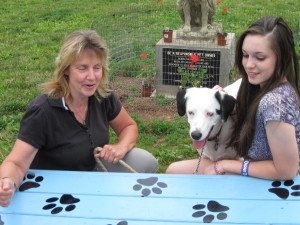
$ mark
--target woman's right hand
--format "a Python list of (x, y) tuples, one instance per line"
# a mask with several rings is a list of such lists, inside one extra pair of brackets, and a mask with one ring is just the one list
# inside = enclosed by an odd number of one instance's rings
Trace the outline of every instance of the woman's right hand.
[(25, 174), (28, 170), (35, 156), (38, 151), (38, 149), (27, 143), (19, 139), (17, 139), (12, 150), (2, 163), (0, 167), (0, 206), (5, 207), (9, 205), (14, 194), (17, 186), (21, 183)]
[(14, 181), (10, 178), (6, 177), (7, 178), (2, 178), (0, 181), (0, 206), (5, 207), (7, 207), (10, 203), (13, 196), (15, 192), (16, 188)]

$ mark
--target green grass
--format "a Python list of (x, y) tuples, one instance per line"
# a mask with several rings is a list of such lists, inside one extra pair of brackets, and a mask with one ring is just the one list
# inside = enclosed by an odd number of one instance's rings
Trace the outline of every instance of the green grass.
[(176, 100), (174, 99), (165, 97), (164, 95), (159, 94), (157, 95), (156, 96), (156, 104), (161, 105), (167, 105), (171, 104)]
[[(161, 30), (167, 27), (178, 29), (181, 23), (175, 4), (176, 0), (164, 0), (160, 3), (156, 0), (56, 0), (16, 0), (12, 1), (2, 1), (0, 5), (0, 87), (0, 163), (11, 149), (17, 134), (19, 126), (19, 122), (31, 100), (39, 94), (37, 86), (51, 77), (54, 66), (54, 60), (65, 36), (75, 30), (84, 29), (90, 29), (92, 25), (111, 44), (119, 45), (120, 41), (126, 43), (126, 39), (122, 39), (122, 34), (134, 33), (141, 29), (148, 31), (148, 37), (156, 38), (151, 30)], [(159, 160), (160, 166), (159, 172), (164, 172), (167, 165), (174, 161), (196, 157), (197, 153), (192, 147), (188, 134), (187, 121), (183, 118), (178, 118), (173, 121), (141, 121), (137, 115), (132, 115), (139, 125), (140, 133), (138, 146), (146, 149), (153, 153)], [(250, 24), (263, 15), (281, 15), (288, 21), (293, 29), (299, 31), (300, 1), (290, 0), (264, 1), (258, 0), (247, 1), (233, 0), (224, 0), (218, 5), (216, 22), (222, 22), (224, 30), (228, 32), (234, 32), (238, 35)], [(133, 49), (135, 53), (154, 52), (155, 46), (147, 44), (147, 39), (132, 43), (128, 43), (127, 47)], [(127, 71), (136, 67), (136, 59), (127, 54), (128, 61), (121, 62), (124, 75), (131, 76)], [(168, 100), (158, 96), (156, 104), (169, 104)], [(111, 66), (118, 62), (119, 58), (112, 58)], [(297, 36), (297, 51), (300, 52), (299, 36)], [(230, 13), (223, 13), (224, 8), (228, 9)], [(143, 2), (144, 7), (136, 7)], [(112, 75), (118, 72), (111, 70)], [(121, 49), (126, 53), (126, 47)], [(154, 58), (154, 53), (148, 58)]]

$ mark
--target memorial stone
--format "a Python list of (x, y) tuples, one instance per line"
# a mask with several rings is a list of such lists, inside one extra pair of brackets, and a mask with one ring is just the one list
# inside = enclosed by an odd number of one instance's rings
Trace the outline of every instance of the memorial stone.
[(199, 56), (199, 61), (195, 62), (192, 66), (198, 68), (202, 68), (207, 70), (206, 77), (202, 84), (203, 87), (212, 87), (217, 84), (224, 86), (228, 85), (229, 81), (229, 73), (233, 67), (234, 59), (235, 35), (234, 33), (228, 33), (226, 39), (226, 45), (222, 46), (219, 46), (216, 38), (208, 40), (185, 40), (176, 38), (177, 31), (173, 30), (173, 39), (171, 43), (164, 42), (163, 38), (156, 44), (156, 48), (157, 84), (156, 93), (171, 97), (176, 96), (182, 75), (177, 70), (191, 70), (191, 65), (190, 56), (195, 55)]

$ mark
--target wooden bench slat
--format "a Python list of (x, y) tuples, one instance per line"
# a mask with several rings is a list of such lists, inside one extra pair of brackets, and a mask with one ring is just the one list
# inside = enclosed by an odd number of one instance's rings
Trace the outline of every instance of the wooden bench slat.
[[(131, 174), (84, 172), (78, 178), (78, 174), (72, 172), (52, 171), (42, 172), (43, 181), (39, 182), (33, 180), (40, 176), (39, 171), (35, 171), (35, 178), (31, 180), (25, 180), (23, 184), (29, 181), (32, 182), (38, 183), (39, 186), (37, 191), (34, 187), (25, 191), (30, 192), (61, 193), (62, 192), (82, 194), (88, 192), (89, 194), (106, 195), (137, 196), (142, 195), (140, 191), (136, 191), (132, 188), (138, 184), (138, 179), (148, 179), (151, 177), (159, 177), (158, 181), (167, 185), (167, 187), (161, 188), (162, 194), (166, 197), (178, 197), (178, 193), (180, 193), (180, 197), (189, 198), (201, 197), (216, 198), (236, 198), (236, 196), (242, 199), (275, 199), (279, 198), (268, 190), (273, 187), (272, 184), (273, 181), (267, 180), (263, 180), (249, 177), (233, 176), (222, 176), (221, 180), (215, 176), (200, 176), (188, 175), (146, 174)], [(157, 187), (157, 185), (152, 185), (151, 187)], [(99, 180), (101, 180), (101, 184), (99, 184)], [(282, 188), (285, 188), (282, 183)], [(59, 174), (65, 174), (62, 176)], [(300, 185), (300, 180), (298, 182)]]
[[(168, 198), (158, 197), (154, 198), (142, 197), (101, 196), (91, 195), (74, 195), (73, 197), (81, 200), (73, 204), (76, 208), (68, 212), (64, 210), (56, 214), (51, 214), (51, 210), (55, 207), (44, 211), (43, 207), (52, 203), (47, 203), (46, 200), (55, 197), (61, 197), (57, 195), (42, 193), (17, 193), (15, 201), (7, 208), (2, 208), (0, 214), (5, 213), (10, 213), (28, 215), (79, 218), (91, 218), (98, 219), (119, 218), (125, 220), (154, 221), (176, 222), (174, 221), (191, 222), (203, 221), (204, 216), (196, 217), (191, 216), (196, 212), (203, 211), (216, 217), (220, 213), (227, 214), (226, 223), (241, 223), (246, 221), (250, 223), (283, 223), (287, 221), (286, 211), (289, 214), (288, 219), (290, 224), (299, 222), (299, 218), (300, 206), (299, 201), (287, 200), (276, 201), (270, 200), (256, 200), (222, 199), (202, 199), (180, 198)], [(207, 205), (210, 201), (214, 201), (228, 208), (219, 212), (212, 212)], [(58, 200), (53, 202), (58, 207), (66, 209), (69, 204), (61, 204)], [(193, 207), (200, 204), (203, 205), (204, 209), (194, 209)], [(213, 219), (219, 222), (223, 220)]]
[[(199, 224), (204, 223), (200, 221), (192, 222), (173, 222), (175, 221), (169, 222), (151, 221), (129, 220), (121, 220), (113, 219), (115, 220), (105, 219), (100, 219), (80, 218), (58, 217), (46, 217), (26, 215), (11, 215), (2, 215), (3, 220), (6, 222), (4, 225), (8, 224), (9, 225), (30, 225), (34, 224), (41, 225), (188, 225)], [(247, 225), (265, 225), (265, 223), (254, 223), (256, 224), (247, 223)], [(235, 225), (242, 225), (245, 223), (235, 223)]]

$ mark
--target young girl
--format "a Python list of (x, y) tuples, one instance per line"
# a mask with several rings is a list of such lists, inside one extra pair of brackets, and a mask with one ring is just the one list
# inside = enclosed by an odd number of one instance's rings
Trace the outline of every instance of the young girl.
[[(283, 180), (292, 179), (297, 175), (299, 166), (300, 138), (300, 114), (298, 80), (299, 72), (298, 60), (295, 48), (292, 32), (282, 18), (264, 17), (252, 25), (244, 32), (241, 34), (236, 47), (235, 64), (242, 77), (241, 85), (238, 93), (236, 107), (236, 113), (237, 119), (234, 124), (232, 138), (230, 141), (230, 145), (235, 148), (239, 156), (244, 157), (244, 161), (232, 160), (221, 160), (217, 162), (213, 162), (207, 159), (202, 159), (200, 165), (199, 174), (239, 174), (267, 179), (278, 179)], [(192, 173), (196, 167), (199, 160), (195, 159), (172, 163), (167, 170), (167, 173)], [(221, 87), (217, 86), (216, 89), (223, 90)]]

